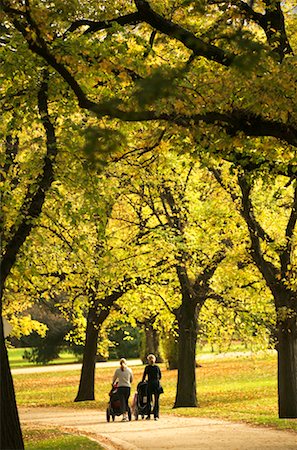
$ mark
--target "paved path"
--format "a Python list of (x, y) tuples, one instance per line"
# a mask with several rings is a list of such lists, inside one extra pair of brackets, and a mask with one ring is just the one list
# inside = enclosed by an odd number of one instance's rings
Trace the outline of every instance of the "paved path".
[[(72, 363), (68, 364), (59, 364), (44, 366), (35, 366), (23, 368), (16, 368), (11, 370), (12, 375), (31, 373), (51, 372), (64, 371), (77, 370), (81, 370), (82, 363)], [(275, 350), (268, 351), (262, 352), (262, 351), (255, 353), (249, 351), (243, 352), (228, 352), (216, 354), (217, 353), (200, 354), (197, 359), (197, 362), (212, 359), (217, 359), (232, 358), (244, 356), (248, 357), (257, 354), (277, 353)], [(113, 367), (119, 367), (119, 360), (112, 360), (114, 361), (100, 362), (96, 362), (96, 368)], [(129, 366), (134, 366), (143, 365), (142, 361), (139, 359), (129, 359), (128, 362)]]
[(119, 416), (114, 422), (107, 423), (103, 412), (99, 412), (92, 410), (75, 410), (56, 408), (20, 408), (20, 418), (23, 425), (53, 426), (89, 435), (97, 440), (108, 450), (161, 450), (166, 449), (175, 450), (179, 449), (188, 450), (200, 449), (207, 450), (297, 450), (297, 433), (250, 426), (218, 420), (199, 418), (191, 418), (168, 416), (162, 417), (156, 422), (152, 420), (148, 421), (142, 420), (122, 423)]

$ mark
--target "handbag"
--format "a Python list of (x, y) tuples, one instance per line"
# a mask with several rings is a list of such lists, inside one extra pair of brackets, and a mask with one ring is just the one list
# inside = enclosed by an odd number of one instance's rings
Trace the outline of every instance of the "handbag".
[(159, 384), (158, 391), (159, 395), (160, 394), (164, 393), (164, 390), (161, 384)]

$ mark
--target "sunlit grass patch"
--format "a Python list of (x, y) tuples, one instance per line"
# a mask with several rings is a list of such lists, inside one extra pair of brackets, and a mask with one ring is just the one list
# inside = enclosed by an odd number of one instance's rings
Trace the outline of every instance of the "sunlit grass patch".
[(86, 437), (82, 436), (74, 435), (60, 431), (59, 429), (33, 429), (23, 428), (23, 435), (25, 447), (25, 450), (74, 450), (72, 449), (81, 450), (103, 450), (103, 447), (98, 443)]

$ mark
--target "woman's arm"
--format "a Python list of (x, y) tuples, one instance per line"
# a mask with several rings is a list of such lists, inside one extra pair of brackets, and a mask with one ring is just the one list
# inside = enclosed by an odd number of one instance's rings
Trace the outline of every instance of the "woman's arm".
[(145, 379), (147, 374), (147, 366), (146, 366), (143, 373), (142, 381), (143, 383)]
[(113, 386), (117, 378), (117, 371), (115, 371), (114, 374), (112, 382), (112, 384)]

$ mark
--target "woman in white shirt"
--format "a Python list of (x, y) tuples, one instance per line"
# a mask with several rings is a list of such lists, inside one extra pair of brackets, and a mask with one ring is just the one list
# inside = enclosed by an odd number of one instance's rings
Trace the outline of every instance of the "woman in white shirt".
[(121, 405), (121, 409), (123, 416), (122, 421), (128, 421), (128, 403), (130, 395), (131, 389), (131, 383), (133, 380), (133, 374), (131, 369), (127, 366), (127, 362), (125, 358), (120, 358), (120, 368), (116, 369), (113, 377), (112, 384), (114, 385), (117, 380), (118, 384), (118, 393)]

